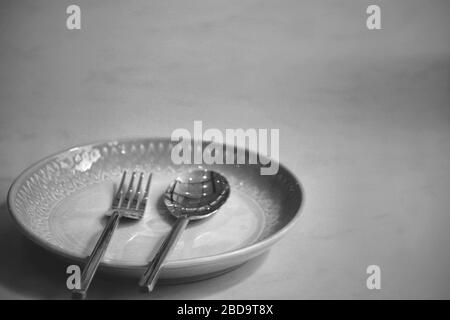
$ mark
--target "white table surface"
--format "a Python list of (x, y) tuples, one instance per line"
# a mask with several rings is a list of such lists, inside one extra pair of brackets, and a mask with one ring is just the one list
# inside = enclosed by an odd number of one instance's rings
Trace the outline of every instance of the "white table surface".
[[(8, 214), (5, 201), (8, 188), (16, 176), (29, 165), (47, 155), (73, 145), (102, 139), (135, 136), (168, 136), (176, 128), (193, 129), (193, 120), (202, 120), (205, 128), (280, 128), (280, 160), (298, 176), (305, 190), (305, 201), (300, 219), (293, 229), (265, 255), (228, 274), (210, 280), (175, 286), (162, 286), (151, 296), (139, 293), (134, 282), (102, 275), (96, 279), (90, 291), (90, 298), (183, 299), (423, 298), (450, 298), (450, 81), (450, 3), (446, 1), (248, 1), (77, 1), (82, 11), (82, 30), (69, 32), (65, 27), (67, 1), (2, 1), (0, 8), (0, 243), (0, 298), (69, 298), (65, 283), (67, 264), (34, 245), (18, 233)], [(370, 31), (365, 28), (366, 9), (369, 4), (380, 4), (382, 9), (382, 30)], [(372, 264), (380, 265), (382, 273), (382, 290), (367, 290), (366, 285), (366, 267)]]

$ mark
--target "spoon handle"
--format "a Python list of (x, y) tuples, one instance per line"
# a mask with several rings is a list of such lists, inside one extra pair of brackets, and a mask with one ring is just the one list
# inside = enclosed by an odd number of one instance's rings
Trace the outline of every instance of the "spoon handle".
[(148, 291), (151, 292), (156, 284), (160, 271), (163, 262), (172, 249), (176, 243), (179, 237), (186, 227), (189, 221), (190, 220), (186, 217), (182, 217), (184, 216), (178, 218), (176, 222), (169, 235), (165, 239), (163, 243), (152, 261), (151, 261), (139, 282), (140, 287), (147, 287)]

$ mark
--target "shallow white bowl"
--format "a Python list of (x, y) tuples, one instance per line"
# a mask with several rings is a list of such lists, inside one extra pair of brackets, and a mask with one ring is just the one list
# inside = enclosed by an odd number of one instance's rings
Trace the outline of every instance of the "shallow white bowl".
[[(152, 172), (153, 177), (147, 209), (142, 220), (121, 222), (113, 237), (101, 265), (103, 270), (118, 271), (128, 274), (140, 275), (155, 253), (174, 221), (162, 204), (161, 197), (166, 186), (181, 172), (199, 166), (187, 165), (174, 165), (170, 156), (174, 143), (167, 139), (145, 138), (101, 142), (75, 147), (43, 159), (23, 172), (11, 186), (8, 196), (8, 205), (11, 215), (25, 235), (43, 247), (59, 255), (79, 263), (85, 260), (92, 249), (105, 223), (105, 212), (110, 206), (114, 187), (124, 170)], [(298, 180), (281, 164), (277, 175), (265, 176), (260, 174), (261, 165), (257, 164), (233, 165), (204, 165), (203, 167), (223, 173), (231, 185), (231, 196), (218, 213), (209, 219), (190, 223), (163, 267), (161, 278), (182, 281), (211, 277), (236, 267), (262, 253), (283, 236), (297, 218), (302, 201), (302, 192)]]

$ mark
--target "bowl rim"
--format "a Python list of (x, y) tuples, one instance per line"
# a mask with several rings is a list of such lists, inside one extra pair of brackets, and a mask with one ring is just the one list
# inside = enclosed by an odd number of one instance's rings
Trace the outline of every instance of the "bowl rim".
[[(31, 164), (16, 177), (9, 188), (7, 196), (7, 206), (9, 214), (22, 234), (32, 241), (36, 244), (52, 253), (73, 261), (83, 262), (85, 258), (79, 257), (72, 254), (60, 247), (50, 243), (35, 234), (23, 223), (19, 219), (13, 203), (22, 180), (37, 168), (47, 161), (56, 157), (59, 155), (73, 151), (77, 149), (90, 147), (103, 144), (117, 143), (117, 144), (135, 141), (176, 142), (169, 137), (155, 136), (150, 137), (146, 136), (134, 137), (110, 139), (104, 139), (86, 143), (78, 144), (53, 153)], [(305, 194), (301, 183), (294, 173), (278, 161), (279, 168), (281, 168), (292, 177), (299, 190), (300, 199), (299, 205), (292, 217), (283, 227), (268, 237), (247, 246), (234, 250), (208, 256), (168, 261), (163, 265), (164, 269), (176, 269), (196, 265), (202, 265), (216, 263), (241, 256), (249, 256), (255, 252), (262, 252), (283, 237), (293, 226), (299, 219), (305, 200)], [(140, 265), (132, 265), (126, 262), (120, 263), (108, 261), (101, 261), (101, 267), (116, 269), (132, 270), (145, 268), (148, 264)], [(245, 152), (254, 152), (245, 148)], [(205, 144), (209, 141), (201, 141)], [(197, 140), (189, 139), (194, 142)], [(235, 148), (242, 149), (240, 146)], [(227, 144), (223, 143), (224, 147)]]

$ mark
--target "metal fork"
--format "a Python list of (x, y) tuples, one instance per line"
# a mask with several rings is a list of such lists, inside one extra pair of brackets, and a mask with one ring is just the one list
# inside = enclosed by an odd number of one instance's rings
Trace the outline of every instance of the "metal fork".
[(80, 288), (72, 290), (72, 299), (85, 299), (88, 289), (98, 267), (105, 253), (114, 231), (122, 217), (137, 220), (141, 219), (144, 213), (147, 202), (152, 175), (150, 172), (143, 194), (142, 191), (142, 185), (144, 173), (140, 173), (136, 189), (134, 189), (134, 182), (137, 174), (133, 171), (126, 193), (123, 188), (126, 176), (126, 171), (124, 171), (118, 188), (115, 194), (112, 204), (112, 210), (108, 211), (110, 217), (100, 237), (97, 242), (93, 251), (81, 275)]

